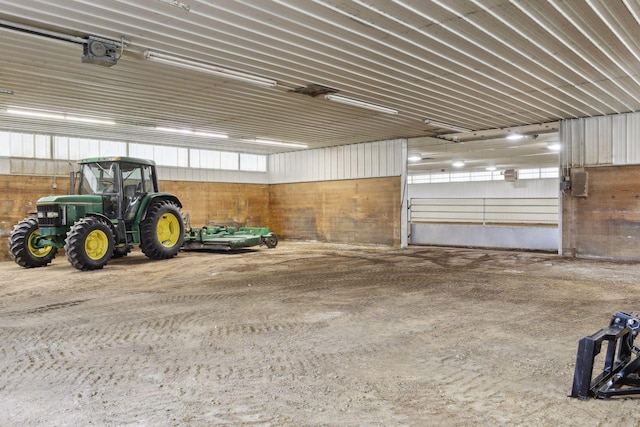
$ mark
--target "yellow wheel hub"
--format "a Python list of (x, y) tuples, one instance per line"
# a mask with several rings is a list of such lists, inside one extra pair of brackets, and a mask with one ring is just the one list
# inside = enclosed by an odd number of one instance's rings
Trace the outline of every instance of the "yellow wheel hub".
[(104, 257), (108, 251), (109, 245), (109, 240), (107, 235), (101, 230), (95, 230), (89, 233), (85, 241), (85, 251), (88, 256), (93, 260), (98, 260)]
[(164, 247), (169, 248), (175, 246), (178, 242), (180, 238), (180, 222), (176, 216), (171, 213), (164, 213), (158, 221), (156, 231), (158, 240)]
[(28, 241), (28, 248), (30, 253), (35, 257), (44, 257), (48, 255), (51, 251), (53, 247), (52, 246), (38, 247), (33, 246), (34, 241), (36, 237), (40, 236), (39, 230), (35, 230), (30, 234)]

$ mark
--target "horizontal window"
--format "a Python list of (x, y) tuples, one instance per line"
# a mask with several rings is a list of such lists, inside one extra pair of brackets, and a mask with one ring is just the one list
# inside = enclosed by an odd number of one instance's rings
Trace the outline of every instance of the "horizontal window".
[(209, 150), (191, 149), (183, 147), (124, 142), (120, 141), (100, 140), (59, 136), (28, 134), (12, 132), (0, 132), (0, 156), (7, 157), (75, 161), (85, 158), (95, 157), (126, 156), (154, 160), (159, 166), (212, 169), (236, 170), (254, 172), (266, 172), (267, 157), (263, 155), (247, 154)]

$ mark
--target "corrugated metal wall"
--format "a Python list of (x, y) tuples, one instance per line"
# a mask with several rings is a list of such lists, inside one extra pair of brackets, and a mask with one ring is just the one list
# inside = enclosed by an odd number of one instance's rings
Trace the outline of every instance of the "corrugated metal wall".
[[(269, 183), (291, 183), (381, 177), (402, 176), (406, 162), (406, 139), (391, 140), (277, 154), (268, 156), (268, 173), (256, 172), (187, 168), (158, 166), (159, 175), (163, 180), (186, 181), (254, 183), (264, 184)], [(44, 159), (0, 158), (0, 174), (67, 175), (70, 166), (68, 162)]]
[(409, 198), (470, 198), (475, 197), (498, 198), (521, 198), (554, 197), (558, 197), (558, 179), (545, 178), (547, 179), (542, 179), (520, 180), (515, 182), (497, 181), (462, 182), (448, 183), (414, 184), (409, 185)]
[[(212, 169), (186, 168), (158, 166), (158, 176), (161, 181), (225, 182), (232, 183), (267, 184), (267, 173), (263, 172), (232, 171), (228, 170)], [(0, 174), (5, 175), (15, 175), (52, 176), (67, 177), (73, 165), (71, 162), (59, 160), (33, 159), (12, 158), (0, 158)]]
[(212, 169), (185, 168), (158, 166), (158, 175), (161, 180), (174, 181), (216, 182), (229, 183), (267, 184), (267, 173), (261, 172), (232, 171), (228, 170)]
[(562, 166), (569, 167), (640, 164), (640, 112), (599, 117), (565, 120), (560, 123), (560, 138), (563, 144), (562, 157)]
[(270, 155), (268, 159), (268, 169), (271, 183), (275, 184), (284, 183), (305, 182), (350, 179), (395, 176), (401, 176), (406, 162), (403, 153), (403, 146), (407, 144), (406, 139), (391, 140), (341, 146), (287, 153)]

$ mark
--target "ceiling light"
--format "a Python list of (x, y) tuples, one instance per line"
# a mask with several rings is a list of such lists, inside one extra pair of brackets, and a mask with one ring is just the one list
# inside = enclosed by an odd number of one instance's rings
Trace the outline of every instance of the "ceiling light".
[(8, 108), (6, 111), (10, 114), (40, 118), (45, 118), (63, 120), (65, 119), (64, 114), (51, 113), (38, 111), (19, 110), (17, 109)]
[(330, 101), (355, 106), (389, 114), (398, 114), (398, 110), (376, 104), (371, 103), (339, 95), (326, 95), (324, 98)]
[(422, 159), (422, 156), (418, 154), (412, 154), (414, 155), (410, 155), (408, 158), (409, 161), (418, 161)]
[(147, 49), (144, 53), (144, 57), (149, 60), (191, 70), (205, 73), (219, 77), (231, 79), (253, 84), (264, 87), (275, 87), (278, 81), (271, 79), (262, 77), (243, 72), (225, 68), (212, 64), (182, 57), (153, 51)]
[(505, 138), (508, 140), (515, 141), (520, 140), (524, 138), (524, 135), (518, 133), (514, 133), (509, 135)]
[(115, 125), (115, 121), (111, 120), (100, 119), (84, 117), (74, 116), (65, 115), (65, 119), (69, 121), (88, 123), (99, 124)]
[(497, 169), (496, 166), (489, 166), (485, 168), (487, 169), (485, 170), (490, 171), (495, 171)]
[(460, 160), (458, 161), (454, 161), (452, 164), (453, 167), (459, 168), (464, 166), (465, 164), (465, 162)]
[(228, 135), (219, 133), (215, 133), (196, 131), (190, 129), (165, 127), (157, 126), (155, 130), (172, 133), (177, 133), (196, 136), (213, 138), (226, 139), (228, 138)]
[(39, 118), (71, 121), (87, 123), (102, 124), (114, 125), (116, 121), (90, 117), (69, 115), (65, 113), (57, 113), (33, 110), (25, 110), (9, 108), (5, 111), (10, 114)]
[(552, 151), (556, 151), (556, 152), (561, 150), (561, 144), (557, 143), (553, 143), (555, 144), (550, 144), (548, 145), (548, 149)]
[(308, 148), (307, 144), (293, 143), (287, 142), (277, 141), (262, 139), (253, 139), (255, 140), (251, 140), (248, 142), (253, 142), (258, 144), (262, 144), (280, 146), (284, 146), (298, 148)]
[(441, 128), (467, 133), (472, 132), (472, 129), (470, 129), (455, 125), (442, 122), (436, 121), (429, 119), (425, 119), (424, 122), (428, 125)]
[(228, 135), (224, 134), (207, 132), (194, 131), (193, 134), (196, 136), (207, 137), (211, 138), (226, 139), (228, 138)]

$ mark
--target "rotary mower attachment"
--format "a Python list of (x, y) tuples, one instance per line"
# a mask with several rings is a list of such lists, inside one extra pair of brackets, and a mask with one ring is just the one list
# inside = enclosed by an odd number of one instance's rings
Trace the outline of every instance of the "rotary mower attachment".
[[(634, 340), (640, 330), (640, 316), (635, 313), (618, 312), (612, 318), (609, 326), (579, 341), (572, 391), (569, 397), (586, 400), (590, 397), (606, 399), (617, 396), (640, 394), (640, 357), (640, 348), (634, 345)], [(607, 342), (603, 371), (592, 380), (593, 370), (596, 356), (600, 353), (603, 341)]]
[(269, 228), (263, 227), (242, 227), (238, 228), (225, 226), (207, 226), (199, 228), (187, 228), (185, 232), (185, 242), (181, 249), (188, 250), (232, 250), (255, 246), (260, 246), (265, 245), (269, 248), (276, 248), (278, 241), (277, 235), (269, 231)]

